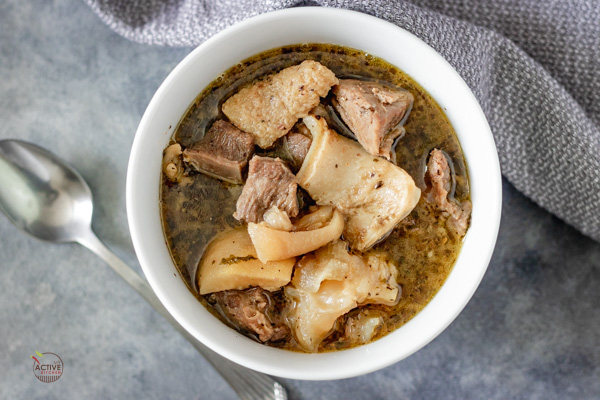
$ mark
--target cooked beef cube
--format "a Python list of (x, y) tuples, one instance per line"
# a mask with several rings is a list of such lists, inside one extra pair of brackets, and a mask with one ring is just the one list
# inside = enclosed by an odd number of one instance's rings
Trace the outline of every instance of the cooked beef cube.
[(285, 135), (292, 128), (299, 118), (306, 116), (310, 110), (318, 104), (321, 97), (326, 96), (332, 86), (339, 82), (332, 71), (319, 63), (311, 60), (307, 60), (298, 65), (287, 68), (262, 80), (242, 89), (223, 103), (222, 110), (232, 123), (244, 131), (253, 134), (257, 144), (262, 148), (268, 148), (279, 138)]
[(342, 119), (356, 136), (359, 142), (370, 154), (382, 156), (389, 160), (391, 156), (391, 150), (394, 140), (404, 131), (397, 125), (403, 120), (413, 103), (413, 97), (410, 92), (403, 89), (394, 89), (375, 82), (350, 79), (339, 80), (339, 84), (331, 90), (336, 97), (334, 104)]
[(284, 138), (284, 145), (291, 156), (293, 160), (296, 167), (300, 168), (309, 149), (312, 142), (311, 138), (301, 133), (291, 131)]
[(430, 154), (429, 160), (427, 164), (426, 181), (428, 184), (428, 188), (425, 192), (425, 199), (436, 206), (442, 213), (448, 217), (447, 224), (449, 228), (459, 236), (463, 236), (467, 230), (472, 209), (472, 205), (470, 201), (466, 200), (459, 204), (453, 199), (449, 198), (452, 182), (451, 170), (446, 156), (440, 149), (433, 149)]
[(290, 331), (283, 321), (280, 313), (271, 312), (274, 307), (271, 303), (269, 298), (263, 289), (259, 287), (255, 287), (243, 291), (235, 290), (231, 290), (214, 293), (210, 296), (209, 300), (217, 303), (222, 313), (235, 325), (241, 329), (249, 331), (257, 335), (258, 339), (262, 342), (274, 342), (286, 338)]
[(210, 128), (202, 139), (183, 152), (183, 160), (195, 169), (208, 175), (233, 183), (243, 183), (243, 171), (254, 152), (254, 139), (251, 135), (240, 130), (228, 122), (223, 120), (217, 120)]
[(236, 205), (236, 211), (233, 216), (240, 221), (257, 223), (262, 221), (265, 212), (274, 206), (287, 213), (289, 217), (295, 217), (299, 211), (297, 196), (297, 181), (295, 176), (280, 158), (276, 158), (255, 156), (250, 160), (248, 177)]

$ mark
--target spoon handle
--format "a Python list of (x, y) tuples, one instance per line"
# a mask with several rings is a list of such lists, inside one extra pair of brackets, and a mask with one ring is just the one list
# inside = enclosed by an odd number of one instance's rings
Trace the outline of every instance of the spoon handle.
[(94, 233), (90, 230), (88, 235), (77, 240), (82, 245), (86, 247), (105, 261), (120, 276), (131, 286), (167, 320), (171, 323), (176, 330), (191, 343), (224, 378), (242, 400), (287, 400), (287, 392), (282, 385), (269, 376), (246, 368), (232, 362), (222, 357), (199, 342), (175, 320), (162, 304), (146, 281), (132, 269), (122, 261), (103, 244)]

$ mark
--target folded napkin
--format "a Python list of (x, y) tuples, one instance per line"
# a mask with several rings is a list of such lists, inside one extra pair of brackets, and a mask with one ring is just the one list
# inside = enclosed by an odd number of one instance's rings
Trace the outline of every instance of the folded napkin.
[(225, 27), (255, 15), (292, 6), (313, 5), (351, 9), (373, 15), (391, 22), (415, 34), (434, 48), (453, 65), (477, 97), (490, 123), (498, 148), (503, 175), (518, 189), (538, 204), (594, 239), (600, 242), (600, 1), (596, 0), (364, 0), (318, 0), (312, 1), (278, 0), (85, 0), (104, 22), (124, 37), (144, 43), (177, 46), (196, 46)]

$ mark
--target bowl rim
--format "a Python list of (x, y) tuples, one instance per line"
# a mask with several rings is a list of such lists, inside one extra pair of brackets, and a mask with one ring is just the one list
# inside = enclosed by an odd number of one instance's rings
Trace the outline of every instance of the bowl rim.
[[(375, 371), (395, 363), (419, 350), (440, 334), (456, 317), (470, 300), (484, 275), (494, 250), (500, 222), (502, 197), (500, 167), (492, 133), (481, 108), (465, 82), (445, 59), (419, 38), (394, 24), (369, 15), (349, 10), (317, 7), (300, 7), (276, 11), (256, 16), (229, 27), (212, 37), (188, 54), (165, 79), (152, 98), (140, 122), (133, 141), (127, 173), (126, 202), (129, 227), (134, 247), (143, 271), (155, 293), (172, 316), (191, 334), (214, 351), (241, 365), (271, 375), (295, 379), (320, 380), (347, 378)], [(241, 35), (255, 34), (262, 28), (276, 25), (282, 29), (293, 22), (308, 19), (315, 24), (324, 19), (342, 27), (341, 23), (392, 32), (406, 44), (417, 48), (421, 57), (434, 62), (436, 71), (447, 78), (452, 88), (460, 93), (462, 103), (467, 105), (470, 126), (475, 124), (479, 129), (479, 137), (468, 137), (456, 127), (466, 117), (456, 118), (452, 103), (442, 104), (439, 99), (441, 87), (433, 89), (400, 66), (443, 107), (459, 138), (467, 163), (471, 186), (475, 175), (480, 182), (479, 172), (472, 174), (472, 160), (478, 165), (485, 159), (488, 174), (485, 192), (472, 191), (473, 212), (472, 224), (465, 238), (458, 259), (442, 288), (420, 312), (402, 327), (375, 342), (347, 350), (329, 353), (309, 354), (292, 352), (261, 345), (232, 330), (213, 317), (188, 290), (188, 296), (176, 292), (183, 282), (172, 263), (169, 269), (162, 268), (157, 260), (164, 262), (165, 239), (160, 228), (161, 240), (157, 240), (155, 233), (157, 215), (152, 215), (158, 208), (158, 191), (160, 179), (160, 156), (158, 164), (148, 153), (156, 144), (147, 144), (152, 139), (164, 142), (166, 137), (170, 137), (179, 119), (173, 123), (162, 117), (161, 109), (181, 84), (181, 78), (199, 63), (203, 54)], [(447, 287), (449, 282), (468, 282), (467, 287)], [(251, 42), (245, 50), (261, 48), (262, 43)], [(148, 193), (153, 193), (156, 206), (148, 205)], [(462, 266), (473, 261), (475, 272)], [(254, 54), (279, 46), (270, 46), (249, 54)], [(190, 301), (189, 296), (203, 309), (197, 309)], [(156, 190), (140, 190), (154, 184)], [(173, 282), (173, 276), (180, 281), (179, 285)], [(240, 55), (238, 61), (248, 58)], [(484, 221), (488, 226), (479, 228)], [(157, 129), (164, 133), (158, 137)], [(214, 79), (215, 75), (209, 77), (208, 82)], [(235, 64), (231, 63), (220, 72)], [(146, 132), (155, 132), (152, 137)], [(283, 357), (286, 362), (277, 362)], [(472, 231), (477, 224), (477, 232)]]

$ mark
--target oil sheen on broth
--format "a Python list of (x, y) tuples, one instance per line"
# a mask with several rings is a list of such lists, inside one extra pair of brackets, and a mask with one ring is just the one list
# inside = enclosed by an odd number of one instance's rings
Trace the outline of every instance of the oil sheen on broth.
[[(184, 146), (188, 146), (202, 138), (205, 132), (217, 118), (225, 118), (220, 110), (223, 102), (242, 87), (262, 76), (274, 73), (308, 59), (318, 61), (334, 72), (338, 78), (372, 79), (387, 82), (410, 91), (414, 98), (412, 110), (404, 125), (405, 133), (397, 142), (395, 149), (396, 164), (408, 172), (421, 190), (427, 189), (424, 177), (429, 152), (435, 148), (443, 149), (449, 158), (453, 174), (453, 196), (458, 202), (469, 200), (468, 178), (464, 159), (459, 143), (451, 125), (437, 103), (411, 78), (389, 63), (360, 51), (339, 46), (320, 44), (303, 44), (270, 50), (243, 61), (226, 71), (202, 91), (180, 122), (172, 139)], [(396, 261), (402, 294), (396, 306), (368, 305), (360, 307), (375, 310), (384, 317), (384, 324), (373, 339), (379, 338), (403, 325), (418, 313), (438, 291), (451, 271), (461, 246), (461, 239), (447, 229), (444, 219), (422, 196), (412, 213), (398, 224), (386, 239), (376, 245), (373, 249), (385, 251)], [(160, 199), (164, 232), (174, 262), (189, 288), (214, 315), (231, 325), (204, 297), (199, 295), (195, 279), (198, 264), (207, 245), (217, 234), (240, 224), (233, 216), (242, 186), (228, 184), (200, 173), (190, 172), (190, 177), (175, 185), (162, 175)], [(337, 323), (332, 334), (320, 344), (319, 351), (339, 350), (354, 346), (344, 340), (343, 323)], [(293, 340), (268, 345), (301, 351)], [(278, 291), (271, 301), (281, 301), (282, 296)], [(339, 319), (359, 312), (355, 310)]]

